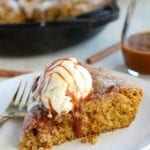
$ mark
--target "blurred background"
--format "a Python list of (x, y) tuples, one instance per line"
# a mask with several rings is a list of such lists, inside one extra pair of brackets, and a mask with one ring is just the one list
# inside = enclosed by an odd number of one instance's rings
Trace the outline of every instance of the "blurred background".
[[(67, 12), (62, 11), (63, 15), (56, 18), (50, 15), (50, 18), (47, 19), (44, 13), (44, 17), (42, 17), (43, 12), (39, 14), (36, 12), (34, 17), (39, 17), (38, 19), (33, 19), (29, 12), (25, 9), (28, 13), (28, 17), (26, 22), (24, 21), (25, 19), (21, 17), (21, 23), (17, 20), (15, 24), (5, 19), (6, 23), (1, 23), (0, 28), (0, 68), (5, 69), (11, 70), (28, 71), (33, 71), (40, 70), (46, 64), (51, 61), (58, 58), (65, 57), (73, 57), (77, 58), (83, 62), (86, 63), (87, 58), (121, 41), (121, 36), (127, 10), (127, 5), (128, 5), (126, 0), (117, 0), (113, 2), (113, 7), (111, 2), (103, 2), (99, 5), (96, 0), (94, 3), (96, 3), (92, 8), (87, 6), (81, 6), (84, 7), (84, 12), (78, 10), (74, 10), (71, 14), (73, 16), (67, 16)], [(114, 70), (121, 72), (127, 73), (127, 69), (124, 63), (123, 57), (121, 51), (119, 50), (101, 60), (96, 62), (92, 64), (92, 66), (103, 67), (107, 67)], [(139, 76), (142, 78), (150, 81), (150, 76)], [(28, 4), (19, 4), (27, 7), (25, 8), (29, 8)], [(49, 5), (45, 3), (42, 8), (44, 8)], [(14, 9), (18, 9), (15, 5)], [(4, 17), (0, 15), (0, 19)], [(39, 24), (39, 18), (41, 19)], [(5, 78), (2, 77), (1, 80)], [(34, 37), (32, 36), (34, 33)]]

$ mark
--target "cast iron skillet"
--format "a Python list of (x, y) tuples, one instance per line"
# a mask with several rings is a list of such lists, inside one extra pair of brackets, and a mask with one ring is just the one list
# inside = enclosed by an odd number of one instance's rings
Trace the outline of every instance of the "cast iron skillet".
[(117, 18), (119, 14), (119, 10), (115, 1), (112, 1), (110, 4), (104, 7), (82, 15), (72, 18), (65, 20), (53, 21), (37, 23), (30, 23), (14, 25), (0, 25), (0, 55), (13, 56), (13, 55), (17, 56), (32, 55), (59, 50), (66, 47), (71, 46), (80, 42), (90, 37), (91, 37), (103, 29), (104, 26), (108, 23), (116, 19), (118, 19)]

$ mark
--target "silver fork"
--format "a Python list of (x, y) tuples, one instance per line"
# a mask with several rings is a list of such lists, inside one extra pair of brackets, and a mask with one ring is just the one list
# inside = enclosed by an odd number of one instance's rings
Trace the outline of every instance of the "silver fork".
[(15, 90), (17, 91), (15, 91), (11, 102), (8, 107), (5, 111), (0, 117), (0, 126), (1, 126), (8, 120), (12, 118), (21, 118), (25, 117), (25, 116), (27, 113), (27, 106), (31, 101), (31, 91), (33, 80), (33, 78), (21, 78), (19, 82), (17, 88)]

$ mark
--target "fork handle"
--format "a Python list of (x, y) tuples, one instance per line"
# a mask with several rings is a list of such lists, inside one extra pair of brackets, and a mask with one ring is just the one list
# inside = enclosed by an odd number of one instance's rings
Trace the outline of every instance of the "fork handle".
[(17, 118), (21, 118), (25, 117), (26, 113), (24, 112), (13, 112), (11, 113), (4, 113), (4, 114), (0, 116), (0, 126), (1, 128), (3, 124), (4, 125), (6, 122), (8, 120), (12, 118), (16, 119)]

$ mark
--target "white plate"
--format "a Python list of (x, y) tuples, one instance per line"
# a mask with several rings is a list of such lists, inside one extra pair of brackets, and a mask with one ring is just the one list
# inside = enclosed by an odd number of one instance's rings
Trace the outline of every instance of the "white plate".
[[(150, 150), (150, 139), (150, 83), (144, 81), (139, 79), (132, 78), (130, 77), (134, 83), (135, 83), (141, 86), (144, 90), (144, 97), (137, 115), (135, 121), (127, 128), (118, 130), (114, 132), (111, 132), (103, 134), (99, 137), (99, 139), (98, 143), (94, 145), (86, 144), (82, 144), (77, 140), (72, 142), (68, 142), (64, 144), (57, 146), (56, 146), (52, 149), (57, 150)], [(0, 150), (16, 150), (17, 148), (17, 144), (20, 136), (22, 132), (22, 121), (12, 120), (10, 120), (1, 128), (0, 133)]]

